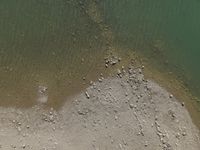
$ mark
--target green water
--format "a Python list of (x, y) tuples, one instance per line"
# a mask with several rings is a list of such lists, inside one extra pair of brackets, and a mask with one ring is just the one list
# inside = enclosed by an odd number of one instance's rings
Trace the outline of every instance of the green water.
[[(102, 35), (102, 24), (107, 25), (112, 33), (113, 40), (111, 47), (118, 49), (122, 52), (137, 50), (142, 53), (161, 69), (165, 71), (172, 71), (181, 77), (194, 94), (200, 96), (200, 46), (199, 42), (200, 36), (200, 1), (196, 0), (169, 0), (165, 1), (157, 0), (95, 0), (28, 0), (1, 0), (0, 3), (0, 89), (0, 105), (21, 105), (28, 101), (28, 105), (32, 105), (36, 96), (38, 86), (42, 85), (48, 87), (51, 102), (60, 102), (65, 96), (69, 95), (81, 87), (82, 81), (82, 77), (92, 77), (98, 74), (106, 49), (108, 37)], [(88, 5), (95, 8), (90, 10), (99, 12), (93, 12), (94, 16), (89, 15), (87, 7)]]

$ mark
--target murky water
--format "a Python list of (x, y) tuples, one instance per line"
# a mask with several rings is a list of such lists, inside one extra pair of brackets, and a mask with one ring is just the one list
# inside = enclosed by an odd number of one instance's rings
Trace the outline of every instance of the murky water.
[(35, 103), (38, 96), (38, 87), (48, 87), (48, 103), (52, 104), (59, 104), (68, 95), (81, 89), (83, 81), (82, 77), (91, 77), (98, 73), (99, 65), (102, 60), (105, 49), (105, 43), (101, 35), (102, 32), (92, 18), (86, 13), (87, 7), (83, 7), (83, 3), (79, 3), (79, 1), (65, 0), (35, 0), (31, 1), (21, 0), (23, 1), (13, 0), (11, 1), (3, 0), (0, 3), (0, 75), (0, 105), (9, 106), (7, 105), (30, 106)]
[(65, 97), (84, 87), (82, 77), (92, 78), (102, 71), (103, 57), (107, 50), (112, 49), (122, 52), (126, 50), (132, 51), (136, 50), (144, 54), (159, 68), (165, 71), (172, 71), (181, 77), (194, 94), (200, 95), (200, 71), (199, 67), (200, 59), (200, 47), (199, 43), (200, 35), (200, 2), (196, 0), (189, 1), (185, 0), (169, 0), (165, 1), (155, 0), (150, 1), (142, 0), (74, 0), (23, 0), (19, 1), (15, 0), (10, 1), (6, 0), (1, 0), (0, 3), (0, 90), (0, 105), (9, 106), (9, 105), (26, 106), (30, 106), (35, 103), (38, 96), (38, 86), (48, 87), (48, 101), (51, 105), (60, 104)]

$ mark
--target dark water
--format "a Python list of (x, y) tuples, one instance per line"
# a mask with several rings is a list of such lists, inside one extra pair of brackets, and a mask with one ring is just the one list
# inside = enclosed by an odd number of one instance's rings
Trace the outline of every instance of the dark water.
[(109, 37), (103, 30), (104, 26), (108, 25), (114, 40), (110, 45), (123, 51), (128, 49), (131, 51), (136, 50), (144, 54), (156, 65), (160, 68), (166, 71), (173, 71), (183, 80), (195, 95), (200, 95), (200, 46), (199, 42), (200, 36), (200, 1), (196, 0), (169, 0), (165, 1), (157, 0), (148, 1), (144, 0), (79, 0), (22, 0), (1, 0), (0, 3), (0, 90), (0, 105), (32, 105), (37, 97), (37, 90), (40, 85), (48, 87), (50, 101), (52, 104), (60, 101), (67, 95), (69, 95), (81, 87), (83, 76), (90, 77), (94, 76), (100, 72), (102, 60), (106, 51)]

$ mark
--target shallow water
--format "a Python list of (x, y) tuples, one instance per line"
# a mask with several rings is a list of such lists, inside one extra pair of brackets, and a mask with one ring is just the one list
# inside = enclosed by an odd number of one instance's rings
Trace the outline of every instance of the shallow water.
[[(110, 47), (123, 53), (124, 50), (134, 51), (136, 50), (144, 54), (160, 69), (166, 71), (172, 71), (176, 73), (192, 91), (196, 95), (200, 95), (200, 71), (199, 67), (200, 59), (200, 47), (199, 43), (200, 35), (200, 2), (196, 0), (189, 1), (185, 0), (170, 0), (166, 1), (154, 0), (150, 1), (142, 0), (118, 0), (114, 1), (110, 0), (96, 0), (96, 3), (92, 0), (56, 0), (33, 0), (29, 1), (23, 0), (19, 1), (15, 0), (10, 1), (6, 0), (1, 0), (0, 5), (0, 73), (0, 105), (9, 106), (9, 105), (26, 106), (30, 106), (36, 103), (38, 88), (40, 86), (48, 87), (49, 102), (52, 105), (60, 104), (66, 96), (70, 95), (84, 87), (82, 77), (91, 78), (99, 74), (102, 70), (102, 63), (109, 41)], [(108, 24), (111, 34), (102, 31)]]
[(30, 106), (35, 103), (38, 96), (38, 86), (48, 87), (49, 103), (60, 103), (66, 96), (84, 87), (82, 77), (93, 76), (97, 74), (98, 66), (97, 62), (101, 62), (104, 52), (104, 43), (100, 36), (100, 32), (94, 21), (85, 13), (85, 11), (77, 1), (67, 0), (55, 0), (35, 0), (31, 1), (23, 0), (22, 1), (14, 0), (11, 1), (3, 0), (0, 3), (0, 56), (0, 104), (5, 105)]

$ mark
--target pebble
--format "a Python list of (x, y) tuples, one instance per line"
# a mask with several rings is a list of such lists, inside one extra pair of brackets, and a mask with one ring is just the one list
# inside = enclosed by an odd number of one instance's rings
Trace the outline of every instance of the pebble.
[(90, 97), (91, 96), (87, 93), (89, 92), (85, 92), (86, 97), (89, 99)]
[(121, 70), (119, 69), (117, 69), (117, 74), (120, 75), (121, 74)]
[(148, 146), (148, 142), (146, 140), (145, 145), (146, 148)]
[(173, 98), (173, 95), (171, 94), (170, 93), (169, 98)]
[(24, 145), (23, 143), (22, 148), (25, 149), (26, 147), (25, 143)]
[(114, 142), (114, 140), (112, 138), (111, 141), (112, 145)]
[(144, 69), (146, 67), (144, 65), (140, 68)]
[(139, 74), (142, 74), (142, 69), (140, 69), (138, 70)]
[(132, 110), (134, 108), (134, 104), (131, 104), (129, 105)]
[(97, 80), (100, 82), (102, 82), (102, 79), (100, 78)]
[(90, 81), (90, 85), (92, 86), (93, 85), (93, 81)]
[(113, 65), (117, 64), (117, 62), (119, 61), (115, 60), (110, 62), (112, 66)]
[(182, 135), (185, 136), (186, 136), (186, 132), (183, 132)]

